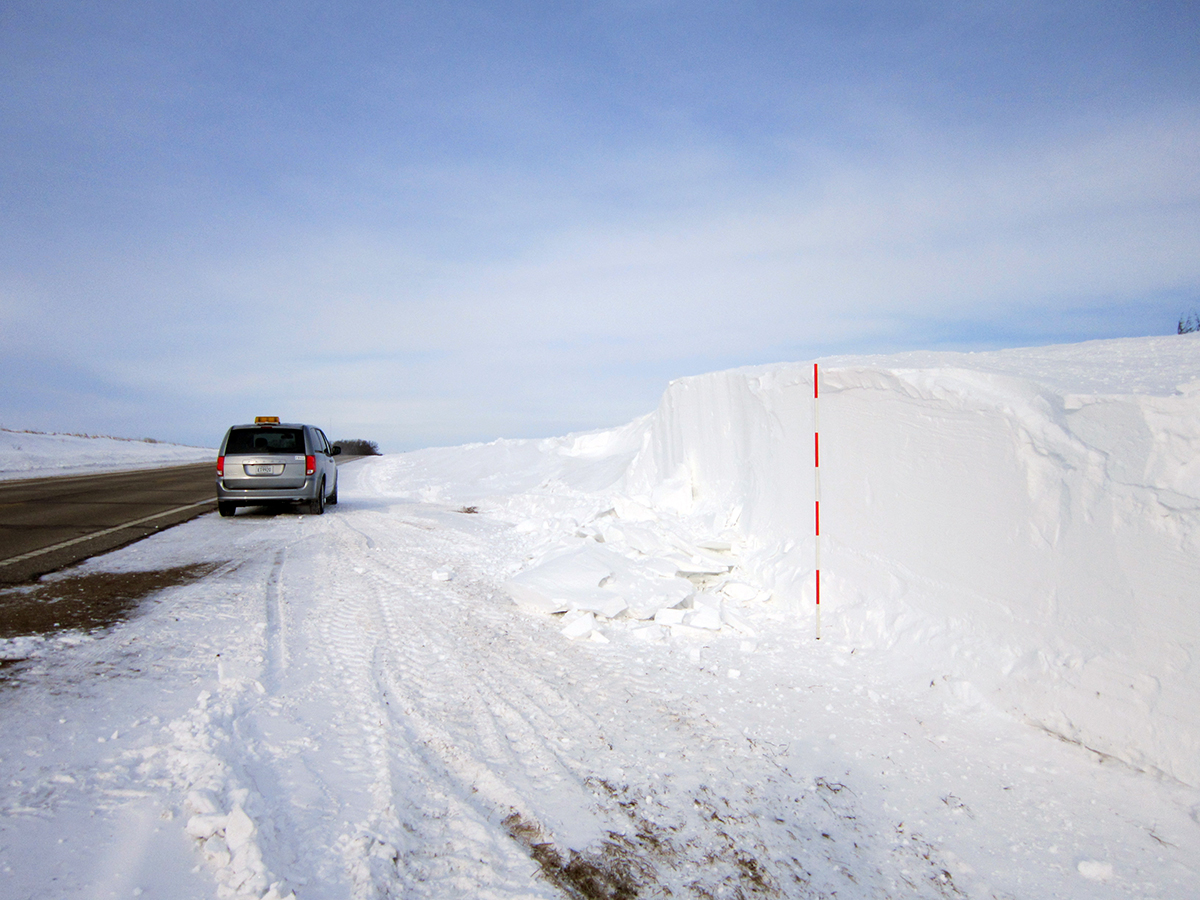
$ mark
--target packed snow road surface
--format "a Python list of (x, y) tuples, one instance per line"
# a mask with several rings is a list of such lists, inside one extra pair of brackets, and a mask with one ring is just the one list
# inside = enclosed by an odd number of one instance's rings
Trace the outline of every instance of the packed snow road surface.
[(0, 891), (5, 897), (588, 898), (1195, 898), (1200, 844), (1195, 590), (1200, 517), (1200, 343), (1184, 336), (1002, 353), (837, 361), (823, 392), (823, 506), (830, 505), (824, 640), (812, 640), (811, 571), (811, 367), (772, 367), (676, 381), (653, 416), (611, 432), (427, 451), (364, 461), (342, 472), (341, 503), (327, 515), (208, 515), (48, 579), (66, 592), (148, 569), (181, 582), (153, 596), (139, 615), (100, 633), (73, 629), (1, 641)]

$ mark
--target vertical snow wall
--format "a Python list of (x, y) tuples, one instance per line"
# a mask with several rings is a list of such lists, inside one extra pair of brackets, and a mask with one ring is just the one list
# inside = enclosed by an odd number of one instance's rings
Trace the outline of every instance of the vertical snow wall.
[[(910, 654), (913, 674), (970, 698), (980, 698), (1057, 735), (1137, 766), (1200, 785), (1200, 380), (1154, 393), (1070, 393), (1060, 384), (982, 367), (833, 365), (821, 371), (823, 623), (828, 637)], [(647, 503), (683, 514), (712, 530), (733, 527), (747, 541), (744, 568), (812, 621), (813, 469), (812, 368), (808, 365), (736, 370), (678, 380), (666, 392), (625, 479), (625, 491)]]

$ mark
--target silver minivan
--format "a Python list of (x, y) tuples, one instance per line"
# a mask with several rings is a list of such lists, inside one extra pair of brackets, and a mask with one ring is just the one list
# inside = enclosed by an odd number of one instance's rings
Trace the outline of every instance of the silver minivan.
[(337, 468), (334, 457), (342, 452), (340, 447), (332, 446), (322, 431), (311, 425), (280, 423), (278, 417), (257, 417), (254, 424), (232, 426), (226, 433), (219, 451), (216, 482), (218, 509), (221, 516), (233, 516), (238, 506), (264, 506), (303, 503), (312, 514), (323, 514), (326, 504), (337, 504)]

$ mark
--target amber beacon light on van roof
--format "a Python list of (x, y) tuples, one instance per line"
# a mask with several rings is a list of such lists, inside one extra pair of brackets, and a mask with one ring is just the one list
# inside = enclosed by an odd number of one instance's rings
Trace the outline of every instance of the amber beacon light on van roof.
[(256, 416), (253, 424), (260, 425), (264, 424), (269, 425), (276, 425), (280, 424), (280, 418), (277, 416)]

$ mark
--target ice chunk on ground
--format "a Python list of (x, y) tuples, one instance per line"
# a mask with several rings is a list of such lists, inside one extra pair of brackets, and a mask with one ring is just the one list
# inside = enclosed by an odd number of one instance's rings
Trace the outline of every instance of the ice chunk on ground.
[[(694, 591), (692, 584), (685, 579), (676, 577), (673, 565), (663, 565), (663, 560), (633, 560), (623, 559), (615, 568), (614, 574), (606, 587), (622, 595), (628, 606), (627, 614), (633, 618), (644, 619), (652, 618), (662, 609), (676, 606), (687, 600)], [(670, 575), (664, 575), (663, 571), (670, 571)]]
[(191, 836), (199, 840), (203, 841), (226, 828), (228, 817), (224, 815), (214, 814), (200, 814), (190, 817), (185, 827), (186, 832)]
[(505, 585), (506, 590), (519, 607), (539, 612), (554, 613), (574, 609), (590, 611), (609, 617), (619, 615), (627, 606), (626, 601), (618, 594), (601, 586), (621, 564), (621, 558), (599, 545), (592, 544), (573, 550), (564, 552), (511, 578)]
[(733, 600), (742, 602), (754, 600), (760, 593), (759, 589), (742, 581), (730, 580), (724, 583), (720, 588), (721, 592)]
[(1082, 860), (1077, 865), (1077, 871), (1087, 880), (1100, 883), (1112, 880), (1114, 873), (1113, 865), (1108, 862), (1093, 860)]
[(719, 630), (722, 624), (719, 610), (709, 606), (701, 606), (694, 611), (687, 620), (686, 624), (695, 628), (699, 628), (709, 630)]
[(595, 626), (595, 620), (594, 616), (590, 611), (579, 615), (572, 619), (569, 619), (560, 632), (567, 637), (573, 639), (585, 638), (592, 634)]
[(230, 812), (225, 825), (225, 834), (226, 842), (231, 852), (235, 853), (250, 841), (256, 832), (256, 828), (253, 822), (239, 805)]

